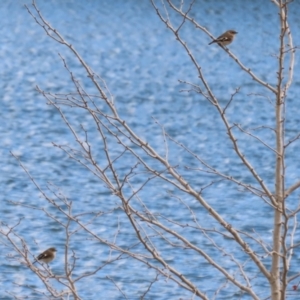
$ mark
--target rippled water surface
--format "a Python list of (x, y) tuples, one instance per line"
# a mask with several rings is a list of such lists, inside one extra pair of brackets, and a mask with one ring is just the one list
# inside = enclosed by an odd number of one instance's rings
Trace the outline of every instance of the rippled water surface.
[[(163, 155), (165, 148), (160, 122), (168, 133), (221, 171), (247, 183), (254, 183), (250, 173), (238, 161), (214, 107), (198, 94), (182, 91), (189, 88), (178, 80), (199, 84), (197, 73), (184, 50), (159, 19), (148, 0), (81, 1), (36, 1), (45, 18), (73, 45), (95, 72), (102, 76), (111, 91), (120, 114), (132, 128)], [(41, 187), (46, 190), (48, 182), (60, 188), (62, 193), (72, 201), (74, 212), (107, 211), (119, 204), (100, 181), (51, 143), (76, 146), (74, 139), (58, 113), (53, 107), (46, 105), (46, 100), (34, 90), (36, 86), (53, 93), (74, 93), (74, 87), (58, 53), (65, 58), (71, 70), (89, 91), (92, 87), (83, 69), (67, 49), (51, 40), (35, 22), (24, 7), (30, 1), (6, 0), (1, 5), (0, 49), (1, 61), (1, 131), (1, 221), (12, 226), (24, 218), (17, 231), (26, 241), (33, 254), (55, 245), (59, 250), (57, 260), (53, 264), (53, 272), (63, 274), (62, 266), (65, 238), (63, 230), (38, 210), (26, 209), (11, 202), (17, 202), (46, 209), (60, 219), (56, 212), (42, 197), (10, 152), (18, 156)], [(276, 76), (279, 25), (276, 7), (269, 1), (202, 1), (198, 0), (190, 14), (216, 36), (231, 27), (239, 32), (230, 49), (248, 67), (264, 80), (275, 86)], [(245, 129), (263, 126), (274, 127), (274, 110), (268, 99), (274, 95), (259, 86), (217, 45), (208, 46), (210, 38), (201, 31), (187, 25), (183, 27), (181, 33), (201, 67), (213, 91), (224, 106), (237, 88), (241, 88), (228, 110), (228, 117), (231, 123), (241, 124)], [(242, 193), (226, 181), (219, 181), (202, 193), (227, 221), (241, 229), (250, 232), (254, 230), (271, 244), (272, 211), (258, 199), (246, 193)], [(138, 299), (156, 274), (132, 259), (118, 261), (99, 272), (97, 276), (78, 283), (83, 299), (124, 299), (107, 275), (111, 277), (131, 299)], [(202, 267), (208, 264), (196, 254), (184, 255), (171, 248), (166, 259), (212, 297), (215, 289), (225, 283), (216, 279), (214, 272)], [(5, 247), (0, 246), (2, 255), (0, 299), (11, 299), (8, 292), (39, 299), (30, 289), (17, 286), (24, 283), (36, 288), (43, 288), (33, 274), (23, 266), (4, 260), (2, 256), (12, 253)], [(175, 192), (172, 187), (155, 180), (140, 194), (143, 199), (154, 211), (160, 211), (179, 222), (190, 222), (189, 212), (167, 192)], [(275, 154), (256, 140), (235, 129), (243, 151), (265, 182), (273, 191)], [(110, 254), (106, 247), (86, 239), (80, 232), (72, 239), (71, 246), (78, 257), (78, 272), (92, 270), (99, 258), (106, 260)], [(180, 147), (170, 143), (169, 160), (174, 165), (178, 165), (182, 173), (198, 191), (209, 183), (213, 177), (183, 167), (200, 168), (199, 163)], [(134, 243), (134, 235), (120, 209), (115, 215), (101, 218), (91, 228), (104, 238), (111, 239), (119, 225), (118, 245), (123, 246)], [(299, 132), (299, 102), (297, 98), (299, 89), (299, 61), (296, 57), (294, 82), (288, 96), (286, 133), (289, 140)], [(153, 287), (148, 299), (187, 299), (193, 296), (170, 281)], [(287, 186), (295, 182), (299, 176), (299, 143), (294, 143), (287, 151)], [(65, 112), (77, 129), (80, 124), (90, 129), (99, 162), (104, 155), (97, 147), (97, 138), (90, 119), (80, 112), (69, 108)], [(232, 263), (229, 257), (223, 257), (197, 232), (189, 231), (187, 237), (200, 247), (206, 243), (212, 257), (230, 269)], [(299, 1), (291, 4), (290, 18), (295, 46), (300, 44)], [(195, 211), (202, 226), (217, 226), (196, 202), (183, 194), (178, 193)], [(249, 263), (245, 268), (259, 278), (256, 282), (258, 295), (262, 298), (268, 296), (269, 290), (265, 281), (260, 279), (255, 266)], [(268, 129), (257, 132), (258, 136), (274, 147), (274, 135)], [(119, 163), (120, 172), (126, 172), (133, 161), (128, 158)], [(235, 290), (230, 288), (217, 299), (227, 299)], [(219, 238), (220, 246), (228, 242)], [(231, 249), (239, 257), (238, 249)]]

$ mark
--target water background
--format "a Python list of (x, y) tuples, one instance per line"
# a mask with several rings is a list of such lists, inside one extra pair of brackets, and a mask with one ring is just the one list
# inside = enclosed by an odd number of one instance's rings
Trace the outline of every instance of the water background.
[[(164, 145), (160, 127), (155, 120), (162, 124), (168, 133), (221, 171), (247, 183), (255, 184), (252, 177), (236, 158), (235, 154), (214, 108), (198, 94), (179, 91), (188, 88), (177, 80), (199, 84), (196, 71), (183, 49), (157, 16), (149, 1), (90, 1), (36, 1), (42, 14), (77, 50), (95, 72), (102, 76), (114, 97), (117, 109), (128, 124), (160, 153), (164, 153)], [(53, 270), (59, 274), (63, 272), (60, 264), (63, 260), (64, 232), (40, 212), (11, 204), (9, 200), (51, 209), (12, 156), (11, 151), (18, 156), (43, 189), (49, 182), (59, 187), (65, 196), (74, 202), (74, 212), (104, 210), (119, 206), (118, 202), (99, 181), (52, 144), (77, 145), (54, 107), (47, 106), (44, 98), (35, 91), (36, 86), (53, 93), (67, 93), (75, 90), (58, 54), (63, 56), (76, 76), (88, 89), (92, 88), (81, 67), (68, 50), (51, 40), (34, 21), (24, 7), (29, 1), (18, 0), (1, 2), (0, 52), (1, 60), (0, 116), (1, 164), (1, 221), (10, 225), (16, 224), (19, 218), (25, 218), (18, 229), (34, 254), (50, 246), (59, 248), (57, 261), (53, 263)], [(197, 1), (191, 14), (199, 23), (212, 31), (215, 36), (230, 28), (239, 31), (236, 40), (230, 47), (240, 60), (261, 78), (272, 85), (276, 84), (276, 76), (279, 25), (276, 7), (269, 1), (216, 1)], [(199, 63), (214, 93), (224, 105), (236, 88), (242, 87), (228, 111), (229, 122), (241, 124), (245, 129), (261, 126), (274, 127), (274, 109), (267, 99), (274, 95), (259, 86), (217, 45), (207, 46), (211, 38), (188, 24), (182, 28), (182, 35)], [(205, 190), (203, 194), (225, 219), (242, 230), (255, 231), (271, 244), (272, 212), (261, 200), (239, 190), (224, 180)], [(98, 273), (96, 277), (82, 281), (79, 285), (83, 299), (124, 299), (106, 275), (114, 278), (130, 298), (137, 300), (155, 274), (132, 259), (126, 262), (121, 260)], [(224, 283), (209, 268), (198, 268), (207, 263), (194, 253), (186, 256), (172, 249), (166, 258), (211, 297), (217, 287)], [(154, 180), (141, 195), (151, 208), (181, 222), (186, 222), (189, 215), (168, 191), (177, 192), (167, 185)], [(14, 292), (32, 299), (39, 299), (30, 289), (16, 286), (13, 282), (43, 288), (26, 268), (2, 259), (0, 299), (12, 299), (8, 292)], [(242, 135), (236, 130), (243, 151), (268, 186), (273, 190), (275, 157), (273, 152), (248, 136)], [(93, 241), (84, 240), (79, 233), (72, 241), (71, 247), (78, 255), (79, 272), (92, 269), (100, 255), (104, 262), (110, 254), (106, 248)], [(193, 186), (200, 189), (214, 178), (196, 171), (186, 170), (184, 166), (198, 168), (199, 164), (179, 147), (170, 143), (170, 162), (180, 165), (180, 170)], [(299, 133), (299, 60), (296, 55), (294, 83), (288, 95), (286, 132), (287, 140)], [(122, 246), (134, 241), (134, 235), (119, 210), (119, 219), (101, 218), (93, 229), (106, 238), (111, 238), (119, 224), (122, 229), (117, 243)], [(192, 295), (171, 282), (163, 281), (153, 287), (148, 299), (188, 299)], [(299, 179), (299, 143), (294, 143), (287, 150), (287, 187)], [(300, 44), (299, 1), (290, 5), (290, 20), (295, 46)], [(202, 226), (217, 226), (193, 199), (177, 193), (195, 210)], [(261, 278), (254, 266), (249, 263), (247, 270), (257, 275), (255, 282), (257, 294), (263, 298), (269, 295), (268, 285)], [(90, 126), (89, 120), (79, 112), (68, 110), (67, 114), (74, 123)], [(230, 269), (231, 260), (222, 256), (208, 243), (207, 246), (212, 257)], [(274, 136), (270, 130), (260, 130), (257, 134), (271, 146), (275, 145)], [(189, 231), (186, 236), (200, 246), (207, 242), (198, 232)], [(218, 299), (230, 299), (236, 290), (229, 287)], [(131, 162), (130, 158), (119, 164), (120, 172), (126, 171)], [(1, 246), (2, 257), (10, 253), (7, 248)], [(294, 194), (290, 204), (298, 202), (298, 193)], [(300, 255), (296, 250), (294, 263)], [(296, 243), (300, 239), (296, 233)]]

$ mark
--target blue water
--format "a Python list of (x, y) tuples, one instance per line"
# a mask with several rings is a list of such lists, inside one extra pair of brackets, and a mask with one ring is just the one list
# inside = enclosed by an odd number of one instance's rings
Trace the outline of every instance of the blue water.
[[(39, 185), (51, 198), (55, 198), (49, 189), (59, 192), (73, 203), (73, 214), (82, 214), (81, 219), (87, 222), (95, 213), (108, 212), (97, 217), (88, 227), (105, 240), (115, 241), (118, 246), (126, 248), (136, 244), (137, 240), (127, 218), (122, 213), (119, 200), (113, 196), (102, 182), (52, 143), (80, 149), (58, 112), (36, 91), (35, 86), (52, 93), (68, 93), (76, 91), (58, 53), (63, 56), (74, 74), (90, 93), (96, 93), (81, 66), (67, 49), (51, 40), (35, 22), (24, 7), (30, 1), (12, 0), (1, 3), (0, 51), (1, 59), (1, 160), (1, 225), (14, 226), (22, 219), (15, 231), (24, 239), (33, 256), (51, 245), (58, 249), (57, 259), (51, 264), (53, 273), (63, 275), (64, 249), (66, 239), (65, 228), (46, 215), (44, 211), (66, 225), (66, 217), (46, 201), (10, 153), (15, 153)], [(221, 172), (258, 187), (248, 170), (238, 161), (216, 110), (202, 96), (193, 92), (183, 92), (189, 88), (178, 80), (201, 85), (195, 69), (184, 50), (157, 16), (149, 1), (91, 1), (40, 1), (36, 2), (45, 17), (77, 50), (94, 71), (106, 81), (120, 115), (129, 125), (161, 155), (165, 155), (165, 146), (161, 126), (174, 138)], [(272, 85), (276, 84), (276, 75), (279, 26), (276, 7), (269, 1), (197, 1), (191, 15), (216, 36), (231, 27), (239, 32), (235, 41), (229, 48), (241, 61), (261, 78)], [(228, 110), (228, 119), (232, 124), (236, 123), (247, 129), (263, 126), (274, 127), (274, 110), (268, 99), (274, 101), (272, 93), (259, 86), (217, 45), (208, 46), (210, 38), (189, 24), (182, 28), (181, 33), (201, 67), (204, 75), (215, 95), (224, 107), (237, 87), (241, 88)], [(243, 191), (228, 181), (219, 181), (216, 176), (198, 171), (203, 167), (195, 158), (173, 142), (168, 141), (169, 160), (197, 191), (204, 188), (203, 197), (232, 225), (265, 240), (269, 246), (272, 242), (273, 212), (261, 199)], [(194, 244), (205, 249), (213, 259), (243, 282), (230, 256), (221, 255), (196, 226), (189, 210), (182, 202), (193, 209), (199, 225), (205, 228), (221, 228), (196, 201), (167, 182), (154, 179), (138, 195), (153, 213), (161, 214), (166, 225), (182, 234)], [(139, 299), (155, 276), (155, 272), (132, 258), (124, 257), (99, 270), (96, 275), (82, 279), (76, 284), (82, 299), (125, 299), (114, 283), (131, 299)], [(196, 251), (172, 247), (157, 236), (152, 239), (166, 261), (178, 270), (211, 298), (216, 290), (226, 282)], [(12, 299), (13, 294), (32, 299), (43, 299), (34, 289), (43, 290), (43, 285), (29, 269), (16, 260), (3, 258), (8, 255), (20, 258), (7, 244), (7, 239), (0, 237), (2, 257), (0, 299)], [(95, 269), (118, 254), (80, 230), (71, 237), (70, 247), (76, 254), (77, 260), (73, 278)], [(272, 192), (274, 189), (275, 154), (256, 140), (235, 129), (235, 133), (243, 152)], [(95, 157), (101, 166), (105, 165), (103, 146), (90, 116), (77, 109), (64, 107), (64, 112), (80, 136), (84, 138), (80, 123), (89, 131), (89, 138)], [(296, 56), (294, 83), (288, 95), (286, 132), (287, 140), (299, 134), (299, 104), (297, 100), (299, 85), (299, 60)], [(192, 299), (193, 295), (170, 280), (159, 277), (145, 299)], [(299, 141), (287, 148), (286, 181), (287, 187), (299, 179)], [(253, 263), (247, 262), (244, 269), (252, 279), (252, 287), (260, 298), (269, 296), (268, 284)], [(248, 259), (230, 239), (210, 233), (216, 243), (242, 264)], [(295, 46), (300, 44), (299, 1), (290, 5), (290, 20)], [(229, 283), (221, 291), (217, 299), (249, 299)], [(128, 152), (115, 164), (121, 178), (136, 161)], [(149, 176), (140, 165), (130, 182), (137, 189)], [(269, 129), (261, 129), (254, 132), (271, 147), (275, 147), (274, 134)], [(120, 155), (121, 147), (110, 138), (111, 154)], [(291, 265), (291, 275), (298, 271), (297, 262), (299, 254), (296, 250)], [(253, 240), (244, 238), (261, 256), (265, 253)], [(297, 194), (290, 196), (288, 204), (292, 209), (299, 199)], [(170, 13), (174, 26), (180, 24), (174, 13)], [(146, 159), (149, 164), (162, 170), (156, 161)], [(144, 249), (138, 245), (133, 251), (144, 253)], [(263, 261), (269, 269), (270, 259), (266, 256)], [(140, 209), (140, 203), (134, 199), (133, 206)], [(77, 230), (76, 224), (71, 223), (70, 230)], [(169, 236), (170, 241), (180, 244), (178, 240)], [(295, 243), (299, 242), (299, 233), (295, 234)], [(127, 186), (124, 193), (129, 194), (131, 189)], [(20, 244), (17, 237), (12, 236), (13, 240)], [(64, 289), (62, 285), (54, 284), (59, 289)], [(208, 186), (212, 180), (216, 181), (214, 185)]]

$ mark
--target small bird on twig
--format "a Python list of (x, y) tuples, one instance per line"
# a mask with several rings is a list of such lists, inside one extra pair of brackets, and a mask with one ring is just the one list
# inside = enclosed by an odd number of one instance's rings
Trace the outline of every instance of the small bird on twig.
[(47, 264), (52, 261), (55, 258), (56, 254), (56, 250), (57, 252), (56, 248), (52, 247), (50, 248), (38, 255), (37, 259), (33, 262), (33, 264), (37, 262), (38, 261), (39, 261), (43, 262)]
[(227, 31), (221, 35), (216, 39), (209, 43), (210, 46), (213, 43), (218, 43), (219, 45), (226, 46), (230, 44), (234, 40), (235, 36), (238, 32), (237, 32), (234, 30), (229, 30)]

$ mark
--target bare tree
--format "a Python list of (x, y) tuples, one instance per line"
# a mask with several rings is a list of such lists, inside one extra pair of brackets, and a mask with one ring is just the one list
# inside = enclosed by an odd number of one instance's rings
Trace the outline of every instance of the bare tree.
[[(36, 88), (58, 112), (78, 146), (53, 144), (94, 176), (113, 196), (115, 207), (103, 211), (103, 203), (99, 200), (99, 211), (91, 212), (83, 206), (80, 212), (73, 213), (72, 201), (68, 200), (56, 186), (50, 186), (48, 191), (43, 190), (20, 161), (30, 179), (43, 196), (59, 214), (55, 216), (45, 209), (40, 210), (65, 231), (65, 271), (63, 275), (57, 276), (46, 266), (33, 266), (31, 253), (26, 242), (18, 232), (18, 225), (8, 225), (1, 227), (1, 234), (5, 237), (7, 245), (15, 251), (18, 259), (31, 269), (44, 284), (47, 291), (40, 292), (49, 297), (65, 299), (70, 295), (75, 299), (84, 299), (76, 284), (87, 277), (92, 277), (108, 265), (120, 260), (135, 260), (144, 268), (153, 272), (144, 290), (128, 296), (114, 279), (109, 277), (124, 298), (139, 297), (146, 300), (154, 284), (165, 285), (165, 280), (174, 282), (177, 288), (189, 291), (190, 298), (215, 299), (222, 295), (228, 299), (242, 299), (245, 295), (253, 299), (287, 300), (288, 293), (298, 289), (300, 272), (291, 268), (295, 259), (294, 254), (300, 244), (296, 238), (297, 218), (300, 206), (289, 202), (289, 196), (300, 187), (300, 181), (286, 187), (286, 149), (300, 138), (299, 133), (287, 141), (285, 130), (286, 120), (285, 116), (287, 95), (293, 79), (295, 50), (288, 21), (288, 8), (290, 1), (272, 1), (278, 8), (280, 26), (278, 59), (277, 82), (274, 86), (263, 80), (257, 75), (227, 48), (220, 46), (229, 57), (257, 84), (271, 94), (270, 105), (276, 116), (274, 128), (259, 124), (255, 129), (245, 129), (243, 124), (232, 123), (228, 117), (228, 111), (239, 92), (239, 87), (224, 103), (217, 98), (201, 67), (181, 32), (185, 25), (190, 24), (213, 38), (209, 31), (190, 16), (195, 1), (175, 3), (169, 0), (158, 1), (150, 0), (159, 18), (176, 38), (188, 56), (198, 75), (199, 83), (184, 82), (188, 91), (196, 93), (212, 106), (222, 124), (241, 170), (251, 176), (248, 182), (208, 162), (197, 153), (172, 137), (156, 119), (155, 123), (161, 128), (162, 147), (158, 149), (146, 141), (122, 118), (112, 95), (104, 80), (92, 70), (76, 50), (43, 16), (33, 1), (33, 9), (27, 7), (28, 11), (49, 37), (69, 50), (80, 63), (93, 86), (93, 92), (87, 90), (75, 76), (62, 55), (61, 59), (75, 87), (75, 91), (65, 94), (56, 94)], [(273, 213), (273, 234), (271, 242), (260, 234), (255, 220), (250, 228), (241, 228), (222, 213), (222, 206), (205, 196), (205, 191), (211, 188), (219, 188), (221, 197), (225, 197), (227, 188), (233, 188), (241, 199), (257, 199), (256, 205)], [(79, 234), (99, 243), (111, 251), (111, 257), (104, 262), (98, 262), (91, 271), (78, 270), (76, 252), (70, 250), (70, 242)], [(261, 145), (275, 157), (274, 186), (262, 176), (246, 154), (245, 145), (238, 140), (245, 136)], [(106, 214), (115, 219), (122, 210), (122, 223), (108, 239), (103, 238), (92, 225)], [(127, 245), (121, 245), (117, 239), (124, 225), (136, 235)], [(71, 117), (75, 111), (89, 119), (91, 128), (86, 128)], [(268, 129), (274, 136), (273, 143), (262, 139), (257, 132)], [(174, 154), (179, 150), (193, 160), (192, 166), (180, 159), (174, 159)], [(202, 286), (201, 276), (211, 276), (212, 287)], [(164, 212), (163, 205), (172, 205), (172, 214)], [(201, 186), (192, 177), (203, 178)], [(162, 195), (169, 199), (166, 203), (161, 200)], [(162, 202), (162, 208), (158, 209), (157, 202)], [(270, 287), (268, 296), (265, 286)], [(31, 210), (40, 208), (28, 206)], [(199, 274), (199, 278), (192, 274)]]

